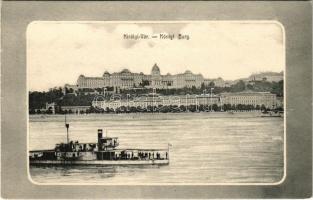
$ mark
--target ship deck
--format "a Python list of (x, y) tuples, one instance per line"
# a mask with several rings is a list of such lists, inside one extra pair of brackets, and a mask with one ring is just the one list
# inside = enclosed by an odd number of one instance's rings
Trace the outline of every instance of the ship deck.
[(79, 160), (75, 161), (65, 160), (31, 160), (30, 163), (32, 165), (44, 165), (42, 164), (51, 165), (165, 165), (169, 164), (169, 160), (167, 159), (160, 160), (156, 159), (157, 160)]

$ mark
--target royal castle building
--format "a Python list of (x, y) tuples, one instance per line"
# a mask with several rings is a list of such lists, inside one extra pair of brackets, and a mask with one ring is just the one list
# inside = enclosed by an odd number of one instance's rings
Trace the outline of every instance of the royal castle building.
[(206, 84), (209, 83), (208, 79), (204, 79), (201, 74), (195, 74), (188, 70), (183, 73), (179, 74), (171, 75), (172, 74), (161, 75), (160, 68), (155, 63), (151, 71), (150, 76), (142, 73), (131, 73), (128, 69), (124, 69), (119, 72), (115, 72), (111, 74), (109, 72), (105, 71), (102, 77), (87, 77), (83, 75), (80, 75), (77, 81), (77, 85), (65, 85), (65, 87), (74, 89), (74, 90), (78, 89), (89, 88), (93, 89), (98, 88), (113, 87), (117, 87), (121, 89), (128, 89), (141, 87), (162, 89), (179, 88), (190, 87), (188, 88), (195, 87), (200, 88), (202, 83)]

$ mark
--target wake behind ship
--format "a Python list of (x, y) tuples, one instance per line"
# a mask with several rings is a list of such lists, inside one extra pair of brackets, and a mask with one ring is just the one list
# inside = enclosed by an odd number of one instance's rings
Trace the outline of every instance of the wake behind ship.
[[(165, 165), (169, 164), (169, 147), (166, 149), (118, 149), (119, 142), (117, 137), (103, 137), (103, 130), (98, 128), (98, 139), (97, 143), (80, 143), (77, 141), (75, 142), (67, 140), (67, 143), (56, 144), (55, 148), (50, 150), (37, 150), (29, 152), (29, 163), (32, 165)], [(69, 124), (66, 124), (67, 132), (67, 137), (68, 139), (68, 132)]]

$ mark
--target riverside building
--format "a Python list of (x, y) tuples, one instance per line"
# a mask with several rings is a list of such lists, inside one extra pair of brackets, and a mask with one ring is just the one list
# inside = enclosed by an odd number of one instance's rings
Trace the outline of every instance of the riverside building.
[(176, 106), (178, 107), (183, 106), (187, 107), (193, 105), (199, 106), (200, 105), (212, 105), (214, 104), (219, 105), (221, 101), (219, 96), (211, 95), (207, 94), (203, 95), (189, 95), (167, 96), (158, 96), (157, 94), (153, 95), (154, 94), (150, 95), (132, 98), (133, 99), (124, 99), (104, 101), (98, 101), (96, 100), (92, 102), (92, 106), (98, 108), (106, 109), (107, 108), (115, 110), (118, 108), (123, 107), (134, 107), (138, 108), (139, 107), (143, 109), (147, 109), (150, 106), (154, 107), (165, 106)]
[(227, 93), (223, 93), (220, 95), (222, 103), (223, 104), (239, 105), (237, 104), (245, 105), (249, 105), (260, 106), (264, 105), (267, 108), (276, 108), (278, 103), (277, 101), (276, 94), (273, 94), (269, 92), (253, 92), (247, 91), (247, 92)]
[(229, 93), (223, 93), (219, 95), (210, 94), (194, 95), (165, 96), (159, 96), (155, 94), (144, 96), (131, 98), (115, 100), (111, 100), (93, 101), (91, 106), (104, 109), (108, 108), (115, 110), (121, 107), (139, 107), (145, 109), (151, 106), (159, 107), (160, 106), (176, 106), (178, 107), (183, 106), (187, 107), (192, 105), (199, 106), (201, 105), (206, 106), (216, 105), (222, 107), (226, 104), (235, 105), (252, 105), (255, 107), (264, 105), (267, 109), (272, 109), (277, 107), (277, 102), (276, 95), (268, 92), (251, 92), (247, 92)]

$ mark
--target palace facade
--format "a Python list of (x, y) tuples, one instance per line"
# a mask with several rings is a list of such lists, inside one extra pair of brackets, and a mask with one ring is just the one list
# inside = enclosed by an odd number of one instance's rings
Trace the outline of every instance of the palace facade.
[(115, 72), (111, 74), (109, 72), (105, 71), (102, 77), (89, 77), (82, 75), (79, 76), (76, 85), (72, 85), (66, 84), (65, 87), (74, 89), (75, 90), (79, 89), (88, 88), (94, 89), (97, 88), (114, 87), (122, 89), (128, 89), (141, 87), (162, 89), (181, 88), (187, 87), (189, 88), (193, 87), (200, 88), (202, 83), (208, 84), (213, 80), (206, 79), (200, 74), (195, 74), (188, 70), (183, 73), (179, 74), (172, 75), (168, 73), (165, 75), (161, 75), (159, 67), (155, 63), (151, 70), (151, 74), (135, 73), (130, 72), (127, 68), (119, 72)]

